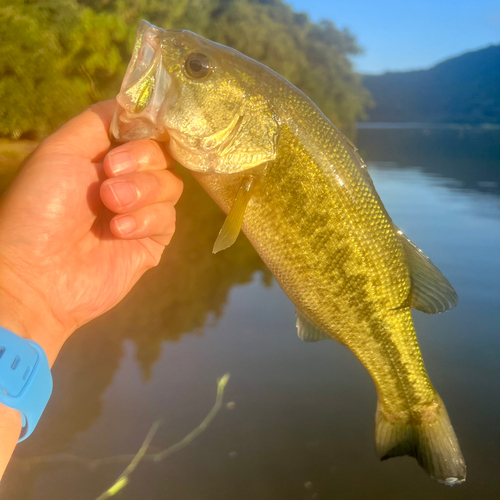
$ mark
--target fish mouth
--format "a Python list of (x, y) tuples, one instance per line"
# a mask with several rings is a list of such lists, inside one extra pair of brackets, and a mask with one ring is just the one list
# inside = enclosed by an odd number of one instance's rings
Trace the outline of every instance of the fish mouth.
[(161, 139), (166, 137), (166, 131), (161, 125), (160, 114), (161, 108), (171, 84), (172, 80), (163, 63), (162, 48), (162, 38), (165, 32), (143, 20), (139, 25), (132, 55), (119, 93), (116, 98), (117, 105), (110, 129), (110, 137), (119, 142), (124, 142), (144, 138)]

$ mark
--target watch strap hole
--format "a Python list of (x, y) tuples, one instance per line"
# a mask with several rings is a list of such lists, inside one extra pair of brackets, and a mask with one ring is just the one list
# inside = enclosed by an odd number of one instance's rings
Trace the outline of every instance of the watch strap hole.
[(21, 358), (18, 356), (16, 356), (11, 366), (12, 371), (13, 370), (16, 370), (20, 362)]

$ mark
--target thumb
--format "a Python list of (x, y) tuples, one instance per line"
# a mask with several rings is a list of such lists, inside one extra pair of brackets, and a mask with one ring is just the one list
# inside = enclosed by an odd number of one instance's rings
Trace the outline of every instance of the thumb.
[(110, 146), (111, 142), (109, 138), (109, 129), (116, 105), (116, 100), (112, 99), (107, 101), (100, 102), (93, 105), (79, 115), (69, 121), (47, 139), (44, 142), (43, 147), (46, 152), (61, 154), (69, 154), (89, 159), (92, 161), (98, 161), (103, 158)]

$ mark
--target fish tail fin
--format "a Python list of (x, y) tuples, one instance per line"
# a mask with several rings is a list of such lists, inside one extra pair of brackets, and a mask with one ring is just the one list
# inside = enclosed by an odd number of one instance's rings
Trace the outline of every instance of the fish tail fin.
[(433, 410), (433, 418), (423, 418), (418, 421), (403, 422), (395, 420), (391, 421), (383, 411), (379, 402), (377, 409), (376, 420), (376, 446), (380, 459), (384, 460), (392, 457), (406, 455), (413, 456), (419, 464), (433, 479), (450, 486), (464, 482), (466, 477), (466, 466), (454, 431), (444, 405), (438, 397), (437, 409)]

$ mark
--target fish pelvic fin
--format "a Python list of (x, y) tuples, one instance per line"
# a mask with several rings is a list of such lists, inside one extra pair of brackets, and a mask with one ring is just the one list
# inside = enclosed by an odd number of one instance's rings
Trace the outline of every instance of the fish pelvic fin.
[(466, 466), (454, 431), (443, 403), (438, 397), (437, 409), (432, 411), (432, 417), (420, 419), (420, 421), (409, 421), (404, 422), (392, 419), (384, 412), (379, 402), (377, 409), (375, 435), (377, 452), (381, 460), (399, 456), (409, 455), (415, 458), (419, 464), (432, 478), (445, 485), (452, 486), (464, 482), (466, 477)]
[(252, 196), (252, 187), (254, 184), (254, 178), (251, 176), (245, 176), (237, 193), (232, 207), (220, 231), (213, 248), (213, 253), (215, 254), (233, 245), (237, 238), (240, 232), (246, 207)]

